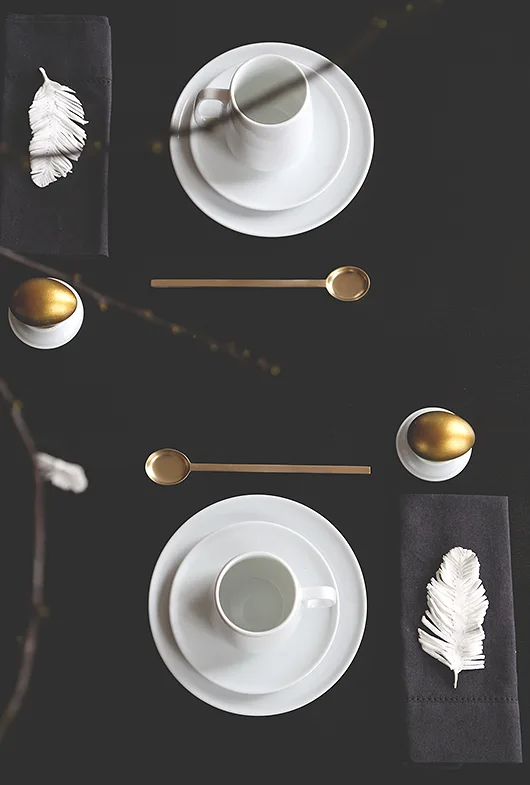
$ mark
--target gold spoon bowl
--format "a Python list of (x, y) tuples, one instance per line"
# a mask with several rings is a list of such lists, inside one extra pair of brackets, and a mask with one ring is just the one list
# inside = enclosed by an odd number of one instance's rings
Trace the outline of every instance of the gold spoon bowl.
[(343, 266), (332, 271), (325, 280), (325, 285), (328, 293), (336, 299), (347, 302), (353, 302), (361, 299), (368, 291), (370, 287), (370, 279), (367, 273), (360, 268), (353, 266)]

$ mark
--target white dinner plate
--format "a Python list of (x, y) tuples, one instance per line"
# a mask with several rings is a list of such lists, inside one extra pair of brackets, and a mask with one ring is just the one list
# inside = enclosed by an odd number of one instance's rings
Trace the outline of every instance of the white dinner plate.
[[(359, 564), (349, 544), (336, 528), (320, 514), (297, 502), (281, 497), (262, 495), (249, 495), (226, 499), (201, 510), (180, 526), (163, 549), (156, 563), (151, 580), (148, 601), (149, 620), (155, 644), (165, 664), (178, 681), (193, 694), (208, 704), (232, 713), (257, 716), (272, 715), (292, 711), (313, 701), (332, 687), (349, 667), (360, 645), (365, 627), (367, 608), (365, 584)], [(221, 528), (235, 523), (262, 519), (285, 526), (309, 540), (320, 552), (328, 564), (334, 576), (341, 602), (340, 614), (337, 632), (327, 655), (309, 675), (286, 689), (263, 695), (245, 695), (221, 688), (197, 672), (179, 650), (172, 632), (169, 615), (170, 590), (177, 569), (188, 552), (204, 537)]]
[[(177, 101), (171, 120), (170, 152), (175, 171), (183, 188), (195, 204), (209, 217), (228, 228), (247, 234), (266, 237), (279, 237), (300, 234), (324, 224), (343, 210), (358, 192), (366, 177), (372, 159), (374, 138), (371, 118), (365, 101), (358, 89), (345, 72), (321, 55), (299, 46), (283, 43), (257, 43), (242, 46), (219, 55), (198, 71), (184, 88)], [(219, 74), (229, 68), (236, 67), (249, 58), (266, 53), (282, 55), (314, 71), (324, 70), (322, 75), (339, 95), (347, 114), (350, 130), (350, 142), (345, 162), (337, 177), (325, 191), (307, 203), (289, 210), (275, 211), (257, 211), (236, 205), (212, 189), (201, 175), (195, 164), (191, 150), (189, 131), (194, 100), (197, 93)]]

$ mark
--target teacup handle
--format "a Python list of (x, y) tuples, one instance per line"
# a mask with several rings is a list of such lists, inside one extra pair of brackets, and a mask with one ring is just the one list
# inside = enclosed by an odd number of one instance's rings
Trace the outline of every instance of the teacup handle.
[(306, 587), (301, 589), (301, 601), (309, 608), (321, 608), (330, 607), (336, 604), (337, 598), (336, 592), (334, 588), (330, 586), (315, 586), (311, 587)]
[(212, 119), (212, 117), (205, 117), (199, 113), (199, 109), (202, 102), (207, 100), (214, 101), (218, 101), (223, 107), (217, 116), (218, 119), (227, 106), (230, 99), (230, 90), (228, 89), (207, 87), (199, 91), (195, 99), (193, 113), (196, 123), (200, 126), (206, 126)]

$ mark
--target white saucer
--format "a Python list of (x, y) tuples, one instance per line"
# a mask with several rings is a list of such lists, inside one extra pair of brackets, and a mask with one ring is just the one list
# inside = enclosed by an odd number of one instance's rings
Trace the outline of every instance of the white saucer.
[(350, 129), (350, 143), (343, 167), (331, 185), (320, 195), (303, 205), (284, 211), (266, 211), (250, 210), (227, 200), (207, 184), (196, 167), (192, 154), (189, 135), (178, 137), (178, 130), (189, 130), (194, 99), (199, 90), (208, 85), (217, 75), (230, 68), (235, 68), (245, 60), (257, 55), (268, 53), (283, 55), (302, 65), (318, 71), (330, 63), (326, 58), (310, 50), (295, 45), (282, 43), (257, 43), (243, 46), (220, 55), (202, 68), (188, 83), (178, 99), (172, 115), (170, 149), (173, 165), (180, 183), (193, 202), (207, 215), (228, 228), (247, 234), (266, 237), (279, 237), (300, 234), (324, 224), (344, 209), (358, 192), (365, 179), (373, 155), (373, 128), (368, 108), (358, 89), (347, 75), (336, 65), (331, 65), (325, 69), (323, 76), (339, 95), (347, 115)]
[(186, 556), (177, 570), (171, 589), (169, 611), (171, 627), (176, 641), (183, 655), (198, 672), (219, 686), (240, 693), (256, 695), (270, 693), (287, 688), (309, 674), (322, 660), (331, 646), (339, 622), (339, 602), (331, 607), (304, 611), (296, 630), (290, 639), (267, 653), (251, 655), (238, 650), (212, 627), (213, 588), (216, 577), (227, 562), (244, 552), (261, 551), (272, 553), (288, 563), (303, 586), (332, 586), (338, 592), (332, 572), (320, 553), (309, 541), (292, 530), (272, 523), (255, 521), (234, 524), (217, 530), (199, 542)]
[[(156, 563), (150, 584), (148, 604), (149, 620), (155, 644), (163, 660), (170, 671), (185, 688), (208, 704), (232, 713), (259, 716), (279, 714), (293, 710), (310, 703), (331, 688), (345, 672), (356, 654), (364, 632), (367, 608), (365, 584), (357, 559), (347, 542), (337, 529), (318, 513), (299, 503), (284, 498), (262, 495), (250, 495), (227, 499), (216, 503), (195, 514), (176, 531), (164, 548)], [(169, 616), (169, 598), (171, 585), (177, 568), (189, 551), (204, 537), (220, 528), (236, 523), (265, 518), (303, 535), (320, 551), (333, 573), (341, 600), (340, 618), (335, 638), (326, 657), (306, 678), (283, 690), (264, 695), (246, 695), (226, 690), (214, 684), (196, 671), (182, 655), (173, 637)]]
[[(301, 162), (278, 172), (270, 173), (250, 169), (232, 155), (226, 142), (225, 135), (229, 129), (223, 122), (210, 132), (195, 132), (198, 126), (192, 117), (190, 144), (193, 157), (199, 171), (208, 184), (224, 197), (234, 203), (253, 210), (275, 211), (289, 209), (305, 203), (322, 193), (333, 181), (339, 173), (345, 161), (350, 141), (350, 129), (345, 109), (337, 93), (324, 78), (310, 69), (302, 66), (309, 83), (313, 108), (313, 136), (308, 152)], [(235, 69), (232, 65), (208, 83), (208, 87), (228, 87)]]

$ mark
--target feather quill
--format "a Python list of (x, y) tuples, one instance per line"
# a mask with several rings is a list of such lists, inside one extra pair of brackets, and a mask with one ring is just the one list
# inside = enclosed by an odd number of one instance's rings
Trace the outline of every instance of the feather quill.
[(85, 118), (83, 106), (71, 88), (49, 79), (43, 67), (39, 69), (45, 82), (37, 91), (29, 110), (29, 123), (32, 134), (29, 150), (32, 181), (39, 187), (44, 187), (71, 172), (73, 167), (72, 161), (77, 161), (85, 145), (86, 133), (82, 126), (88, 122)]
[(418, 629), (419, 643), (425, 652), (445, 665), (454, 672), (454, 688), (457, 687), (459, 673), (464, 670), (483, 669), (485, 664), (483, 649), (484, 632), (482, 626), (489, 603), (479, 576), (480, 566), (477, 556), (473, 551), (459, 547), (455, 547), (445, 554), (435, 577), (431, 579), (427, 587), (427, 609), (421, 620), (424, 626), (434, 634)]

